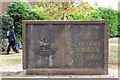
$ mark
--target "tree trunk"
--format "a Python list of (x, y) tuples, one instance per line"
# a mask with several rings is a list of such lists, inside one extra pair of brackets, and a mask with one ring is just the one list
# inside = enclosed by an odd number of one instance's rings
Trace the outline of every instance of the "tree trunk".
[(67, 20), (67, 16), (66, 12), (64, 12), (62, 18), (62, 20)]

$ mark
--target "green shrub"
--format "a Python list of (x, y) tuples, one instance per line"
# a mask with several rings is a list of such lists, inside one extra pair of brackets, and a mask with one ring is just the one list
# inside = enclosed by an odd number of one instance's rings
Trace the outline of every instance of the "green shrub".
[(120, 38), (120, 12), (118, 12), (118, 23), (119, 21), (118, 28), (118, 35)]
[(15, 31), (17, 35), (17, 41), (22, 42), (22, 20), (34, 20), (41, 19), (39, 15), (36, 14), (30, 4), (26, 2), (13, 2), (9, 4), (6, 13), (7, 11), (8, 16), (9, 14), (11, 18), (13, 18), (14, 21)]
[(102, 18), (100, 15), (100, 13), (98, 9), (96, 9), (90, 14), (89, 19), (90, 20), (101, 20)]
[(118, 23), (118, 11), (114, 10), (110, 8), (99, 8), (100, 17), (103, 19), (110, 21), (109, 22), (109, 37), (112, 37), (119, 36), (118, 31), (118, 26), (119, 28)]
[(1, 32), (2, 32), (1, 36), (3, 36), (0, 38), (5, 39), (6, 38), (7, 32), (9, 28), (9, 26), (13, 24), (13, 19), (8, 15), (4, 14), (0, 16), (1, 20), (0, 22), (1, 28)]
[(6, 51), (7, 47), (8, 40), (6, 39), (7, 35), (7, 31), (8, 31), (10, 25), (13, 24), (13, 20), (9, 15), (3, 14), (4, 15), (0, 15), (0, 21), (1, 19), (0, 24), (0, 51), (3, 51), (1, 52)]

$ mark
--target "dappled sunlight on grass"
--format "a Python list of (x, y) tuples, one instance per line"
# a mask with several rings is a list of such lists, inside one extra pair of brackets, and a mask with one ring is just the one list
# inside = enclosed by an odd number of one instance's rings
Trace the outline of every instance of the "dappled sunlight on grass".
[(21, 64), (22, 60), (22, 53), (21, 52), (16, 54), (14, 53), (13, 55), (13, 53), (9, 55), (2, 55), (1, 58), (2, 63), (0, 63), (0, 66), (5, 65), (10, 65)]

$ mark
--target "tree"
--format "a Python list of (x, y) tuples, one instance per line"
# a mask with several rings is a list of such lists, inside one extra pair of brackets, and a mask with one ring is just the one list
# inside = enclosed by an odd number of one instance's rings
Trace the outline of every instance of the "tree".
[(94, 8), (86, 1), (84, 1), (80, 0), (80, 1), (76, 3), (72, 1), (70, 2), (38, 2), (34, 8), (35, 12), (37, 12), (37, 14), (42, 16), (44, 19), (55, 20), (86, 20), (90, 18), (88, 18), (90, 14), (94, 11)]
[(48, 18), (46, 19), (55, 20), (62, 20), (60, 19), (65, 20), (67, 17), (67, 13), (74, 12), (76, 12), (77, 11), (75, 7), (72, 2), (38, 2), (36, 6), (34, 7), (35, 13), (36, 11), (38, 15), (41, 15), (44, 19)]

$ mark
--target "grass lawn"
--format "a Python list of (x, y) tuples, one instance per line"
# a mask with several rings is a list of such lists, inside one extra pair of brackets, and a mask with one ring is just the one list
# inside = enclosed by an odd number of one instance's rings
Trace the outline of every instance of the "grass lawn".
[(14, 65), (21, 64), (22, 60), (22, 52), (20, 50), (20, 53), (14, 54), (16, 53), (12, 53), (9, 55), (1, 55), (0, 60), (2, 63), (0, 63), (0, 66), (10, 65)]
[(2, 64), (4, 64), (4, 63), (8, 65), (13, 64), (11, 65), (20, 64), (22, 59), (21, 56), (22, 55), (18, 55), (12, 54), (8, 56), (2, 56)]

